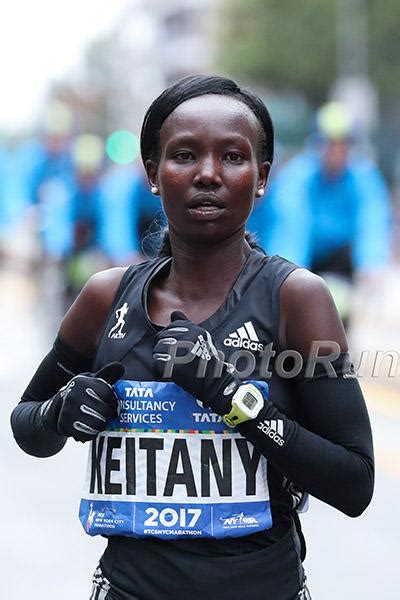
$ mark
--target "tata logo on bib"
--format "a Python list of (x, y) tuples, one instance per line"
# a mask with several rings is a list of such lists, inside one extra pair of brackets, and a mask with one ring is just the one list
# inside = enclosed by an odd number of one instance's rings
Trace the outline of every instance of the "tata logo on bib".
[(260, 342), (254, 327), (251, 321), (247, 321), (240, 327), (236, 331), (231, 333), (223, 342), (225, 346), (237, 348), (242, 348), (247, 350), (256, 351), (262, 351), (264, 348), (263, 344)]
[(148, 388), (144, 387), (138, 387), (126, 386), (124, 389), (125, 393), (125, 397), (130, 398), (153, 398), (154, 396), (153, 391), (149, 386)]

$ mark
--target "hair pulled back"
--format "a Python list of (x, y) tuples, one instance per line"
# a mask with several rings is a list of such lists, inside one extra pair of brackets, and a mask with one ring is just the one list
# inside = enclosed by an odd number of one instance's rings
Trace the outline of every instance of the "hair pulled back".
[(160, 133), (161, 127), (168, 116), (182, 103), (193, 98), (208, 94), (222, 95), (234, 98), (247, 105), (256, 117), (260, 125), (262, 134), (261, 153), (261, 160), (272, 163), (274, 150), (274, 135), (271, 117), (265, 105), (258, 96), (247, 90), (240, 88), (233, 80), (218, 76), (195, 75), (183, 78), (165, 90), (151, 104), (145, 115), (141, 132), (141, 152), (143, 163), (150, 159), (155, 161), (159, 159)]

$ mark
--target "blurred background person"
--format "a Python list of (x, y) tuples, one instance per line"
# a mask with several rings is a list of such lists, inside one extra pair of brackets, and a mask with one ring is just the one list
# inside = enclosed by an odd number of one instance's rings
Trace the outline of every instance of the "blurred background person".
[(51, 180), (56, 179), (69, 183), (72, 178), (73, 168), (71, 153), (71, 143), (73, 131), (73, 115), (71, 109), (64, 103), (54, 99), (48, 105), (45, 113), (42, 134), (39, 139), (25, 145), (21, 149), (26, 161), (24, 165), (28, 197), (32, 204), (41, 204), (44, 186)]
[(270, 254), (278, 254), (325, 277), (330, 287), (344, 322), (348, 322), (351, 306), (350, 287), (356, 275), (373, 277), (387, 264), (390, 250), (390, 200), (388, 190), (382, 175), (375, 163), (356, 146), (356, 132), (350, 116), (344, 105), (333, 101), (322, 106), (316, 114), (316, 131), (305, 149), (282, 167), (271, 186), (270, 194), (263, 204), (264, 219), (259, 221), (258, 227), (261, 231), (263, 244)]
[(69, 232), (68, 241), (62, 253), (63, 296), (66, 309), (71, 304), (87, 280), (93, 273), (107, 267), (107, 260), (101, 253), (99, 247), (99, 185), (104, 159), (104, 143), (99, 136), (87, 133), (77, 136), (73, 142), (71, 152), (73, 168), (73, 174), (68, 196), (66, 214), (59, 214), (59, 222), (56, 230), (65, 227)]
[(16, 143), (11, 153), (10, 164), (11, 180), (8, 191), (11, 201), (20, 204), (20, 220), (26, 220), (28, 227), (23, 231), (32, 235), (36, 250), (27, 258), (31, 264), (40, 270), (44, 266), (43, 258), (56, 261), (61, 260), (72, 244), (72, 233), (69, 215), (69, 199), (73, 182), (74, 169), (71, 154), (71, 143), (73, 132), (73, 115), (71, 109), (64, 103), (54, 100), (49, 102), (44, 111), (38, 135), (28, 135)]

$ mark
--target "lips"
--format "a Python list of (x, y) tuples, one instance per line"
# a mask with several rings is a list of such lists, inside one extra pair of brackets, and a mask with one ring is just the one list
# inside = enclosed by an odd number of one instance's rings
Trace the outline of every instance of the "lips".
[(192, 209), (205, 207), (218, 208), (224, 208), (225, 206), (218, 196), (214, 194), (200, 193), (191, 199), (188, 204), (188, 208)]
[(188, 211), (191, 216), (191, 218), (197, 221), (213, 221), (219, 219), (225, 212), (225, 205), (216, 194), (202, 192), (193, 197), (188, 203)]

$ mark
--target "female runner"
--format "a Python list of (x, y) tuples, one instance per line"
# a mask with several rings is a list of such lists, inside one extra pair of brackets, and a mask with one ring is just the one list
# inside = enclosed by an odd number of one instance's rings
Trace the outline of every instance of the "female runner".
[(126, 269), (116, 268), (93, 275), (63, 320), (55, 344), (39, 367), (11, 418), (15, 438), (23, 450), (36, 456), (50, 456), (62, 449), (68, 436), (90, 444), (88, 473), (79, 516), (87, 533), (108, 536), (108, 545), (94, 576), (92, 598), (158, 600), (176, 599), (251, 600), (309, 598), (302, 563), (306, 552), (297, 513), (305, 504), (307, 492), (352, 517), (360, 515), (372, 499), (374, 469), (370, 424), (360, 388), (347, 362), (347, 340), (329, 293), (320, 278), (276, 256), (265, 256), (245, 234), (245, 225), (256, 197), (264, 193), (273, 156), (273, 127), (267, 110), (259, 98), (222, 77), (195, 76), (183, 79), (163, 92), (151, 105), (144, 120), (141, 139), (142, 156), (152, 192), (161, 196), (169, 226), (159, 258)]

